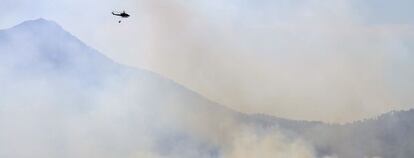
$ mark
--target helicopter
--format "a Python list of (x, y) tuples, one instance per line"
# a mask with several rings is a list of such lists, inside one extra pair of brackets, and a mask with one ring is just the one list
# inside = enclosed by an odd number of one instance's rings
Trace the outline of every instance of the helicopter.
[[(116, 16), (120, 16), (122, 18), (127, 18), (131, 16), (124, 11), (120, 13), (116, 13), (112, 12), (112, 15)], [(119, 20), (118, 23), (121, 23), (121, 20)]]

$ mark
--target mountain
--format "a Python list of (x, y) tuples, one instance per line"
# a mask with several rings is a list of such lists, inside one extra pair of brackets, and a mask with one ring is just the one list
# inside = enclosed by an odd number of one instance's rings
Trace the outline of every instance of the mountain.
[(343, 125), (329, 124), (313, 121), (296, 121), (259, 114), (243, 114), (232, 110), (206, 99), (200, 95), (170, 80), (155, 73), (118, 64), (85, 44), (54, 22), (43, 19), (39, 19), (24, 22), (12, 28), (0, 31), (0, 157), (8, 158), (43, 157), (100, 157), (104, 158), (133, 157), (219, 158), (272, 157), (414, 157), (412, 141), (414, 137), (414, 110), (388, 113), (377, 118)]
[[(89, 47), (54, 22), (43, 19), (27, 21), (9, 29), (0, 31), (0, 88), (0, 129), (0, 157), (134, 157), (130, 154), (154, 153), (161, 156), (176, 157), (206, 157), (201, 155), (218, 155), (217, 147), (208, 141), (222, 128), (221, 120), (231, 120), (236, 113), (208, 100), (197, 94), (170, 80), (148, 71), (130, 68), (116, 63), (95, 50)], [(182, 152), (184, 145), (187, 152)], [(14, 150), (21, 148), (23, 152)], [(120, 142), (130, 142), (121, 145)], [(205, 132), (210, 129), (214, 131)]]
[(363, 120), (345, 124), (327, 124), (319, 122), (297, 121), (287, 120), (264, 115), (251, 115), (245, 116), (245, 120), (257, 128), (264, 127), (269, 130), (276, 129), (285, 131), (285, 133), (289, 133), (294, 137), (303, 139), (312, 144), (314, 150), (317, 157), (323, 157), (327, 155), (334, 157), (344, 158), (351, 157), (363, 158), (366, 157), (393, 157), (406, 158), (414, 156), (414, 143), (410, 140), (414, 140), (414, 124), (411, 123), (414, 121), (414, 110), (400, 111), (394, 111), (383, 114), (375, 118)]

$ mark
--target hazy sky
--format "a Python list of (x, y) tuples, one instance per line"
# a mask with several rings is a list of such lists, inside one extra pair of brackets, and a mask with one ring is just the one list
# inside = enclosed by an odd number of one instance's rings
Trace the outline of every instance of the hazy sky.
[[(193, 0), (126, 0), (122, 1), (108, 0), (2, 0), (0, 7), (0, 29), (11, 27), (25, 20), (34, 19), (41, 17), (55, 21), (87, 44), (120, 63), (152, 70), (176, 81), (200, 93), (214, 101), (240, 111), (266, 113), (287, 118), (332, 121), (348, 121), (371, 116), (394, 109), (414, 107), (414, 44), (414, 1), (410, 0), (270, 0), (247, 1), (243, 0)], [(118, 25), (118, 18), (112, 16), (109, 12), (124, 9), (133, 16)]]

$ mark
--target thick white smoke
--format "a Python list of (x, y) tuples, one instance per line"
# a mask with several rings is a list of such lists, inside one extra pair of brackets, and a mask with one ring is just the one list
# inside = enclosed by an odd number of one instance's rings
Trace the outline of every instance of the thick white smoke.
[(33, 21), (29, 21), (11, 29), (0, 31), (0, 103), (0, 157), (11, 158), (34, 158), (73, 157), (86, 158), (90, 157), (113, 158), (123, 157), (130, 158), (140, 157), (157, 158), (189, 158), (196, 157), (214, 158), (219, 157), (232, 158), (244, 153), (244, 149), (253, 147), (249, 155), (255, 155), (260, 156), (260, 152), (265, 151), (267, 156), (290, 155), (294, 157), (304, 157), (300, 155), (295, 155), (303, 152), (306, 156), (312, 154), (312, 149), (299, 141), (287, 139), (283, 134), (259, 134), (260, 129), (245, 126), (238, 117), (240, 114), (205, 99), (201, 96), (171, 81), (156, 74), (142, 70), (128, 68), (117, 64), (82, 43), (53, 22), (41, 19)]

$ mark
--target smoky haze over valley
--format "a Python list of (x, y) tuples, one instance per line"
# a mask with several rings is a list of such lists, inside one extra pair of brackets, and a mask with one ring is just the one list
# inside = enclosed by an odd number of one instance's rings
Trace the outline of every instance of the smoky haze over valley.
[(328, 124), (316, 121), (298, 121), (260, 114), (246, 114), (235, 111), (213, 102), (169, 79), (149, 71), (124, 66), (113, 61), (66, 31), (57, 23), (43, 19), (38, 19), (24, 22), (9, 29), (0, 31), (0, 157), (11, 158), (97, 157), (104, 158), (135, 157), (158, 158), (221, 158), (282, 157), (297, 158), (388, 157), (405, 158), (414, 157), (413, 145), (414, 134), (414, 110), (388, 112), (377, 117), (346, 124)]
[[(406, 110), (414, 107), (414, 74), (413, 70), (414, 30), (414, 16), (413, 12), (414, 0), (277, 0), (259, 0), (253, 1), (231, 0), (188, 1), (184, 0), (134, 0), (112, 1), (90, 0), (61, 0), (57, 1), (43, 0), (2, 0), (0, 7), (0, 28), (9, 28), (23, 21), (43, 17), (57, 22), (74, 35), (115, 62), (137, 68), (144, 69), (160, 74), (202, 95), (211, 100), (236, 111), (252, 114), (259, 113), (298, 120), (313, 120), (334, 123), (345, 123), (374, 117), (393, 110)], [(132, 16), (120, 24), (110, 12), (126, 10)]]

